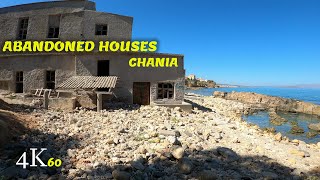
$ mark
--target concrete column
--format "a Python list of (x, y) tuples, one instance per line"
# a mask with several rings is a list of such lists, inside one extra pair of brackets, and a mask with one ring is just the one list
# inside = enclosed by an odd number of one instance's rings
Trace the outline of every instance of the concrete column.
[(97, 112), (101, 112), (102, 108), (102, 94), (101, 93), (97, 93)]
[(50, 92), (46, 91), (44, 93), (44, 108), (48, 110), (49, 98), (49, 93)]

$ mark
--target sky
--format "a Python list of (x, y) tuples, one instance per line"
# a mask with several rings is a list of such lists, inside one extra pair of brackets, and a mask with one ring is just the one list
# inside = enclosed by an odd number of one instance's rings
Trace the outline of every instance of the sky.
[[(96, 0), (97, 10), (134, 17), (133, 32), (133, 40), (159, 40), (159, 52), (183, 54), (185, 62), (186, 75), (191, 74), (207, 79), (211, 79), (219, 83), (228, 84), (267, 86), (273, 86), (311, 84), (320, 84), (320, 0), (199, 0), (195, 1), (189, 0), (163, 0), (159, 1), (139, 0)], [(33, 0), (1, 0), (0, 7), (35, 2), (40, 2)]]

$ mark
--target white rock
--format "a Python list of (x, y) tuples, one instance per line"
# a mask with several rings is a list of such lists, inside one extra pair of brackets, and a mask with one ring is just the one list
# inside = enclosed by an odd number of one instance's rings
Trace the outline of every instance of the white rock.
[(180, 159), (184, 156), (184, 152), (185, 152), (183, 148), (181, 147), (174, 149), (172, 152), (173, 157), (177, 158), (175, 159)]

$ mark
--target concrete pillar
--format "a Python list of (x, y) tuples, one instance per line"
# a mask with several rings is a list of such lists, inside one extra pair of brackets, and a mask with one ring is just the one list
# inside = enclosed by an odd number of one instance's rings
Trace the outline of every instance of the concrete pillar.
[(103, 102), (102, 98), (102, 94), (101, 93), (97, 93), (97, 112), (101, 112), (102, 108), (102, 100)]
[(50, 92), (46, 91), (44, 93), (44, 108), (48, 110), (49, 98), (49, 93)]

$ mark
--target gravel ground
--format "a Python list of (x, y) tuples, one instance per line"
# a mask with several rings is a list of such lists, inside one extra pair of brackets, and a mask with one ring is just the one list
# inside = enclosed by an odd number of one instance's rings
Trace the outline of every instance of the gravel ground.
[[(320, 167), (320, 144), (309, 144), (296, 140), (290, 140), (282, 135), (264, 131), (243, 121), (241, 115), (249, 110), (245, 104), (213, 97), (188, 96), (187, 101), (193, 103), (196, 108), (190, 113), (184, 112), (180, 108), (170, 109), (164, 107), (146, 106), (141, 107), (118, 104), (100, 113), (83, 109), (79, 109), (69, 112), (35, 109), (26, 109), (22, 112), (1, 111), (24, 125), (26, 132), (17, 135), (12, 142), (2, 148), (0, 156), (0, 178), (16, 177), (34, 179), (141, 179), (308, 179), (319, 179)], [(22, 153), (32, 147), (47, 148), (40, 158), (45, 162), (52, 157), (61, 159), (63, 163), (60, 168), (51, 168), (43, 167), (23, 169), (15, 165)]]

